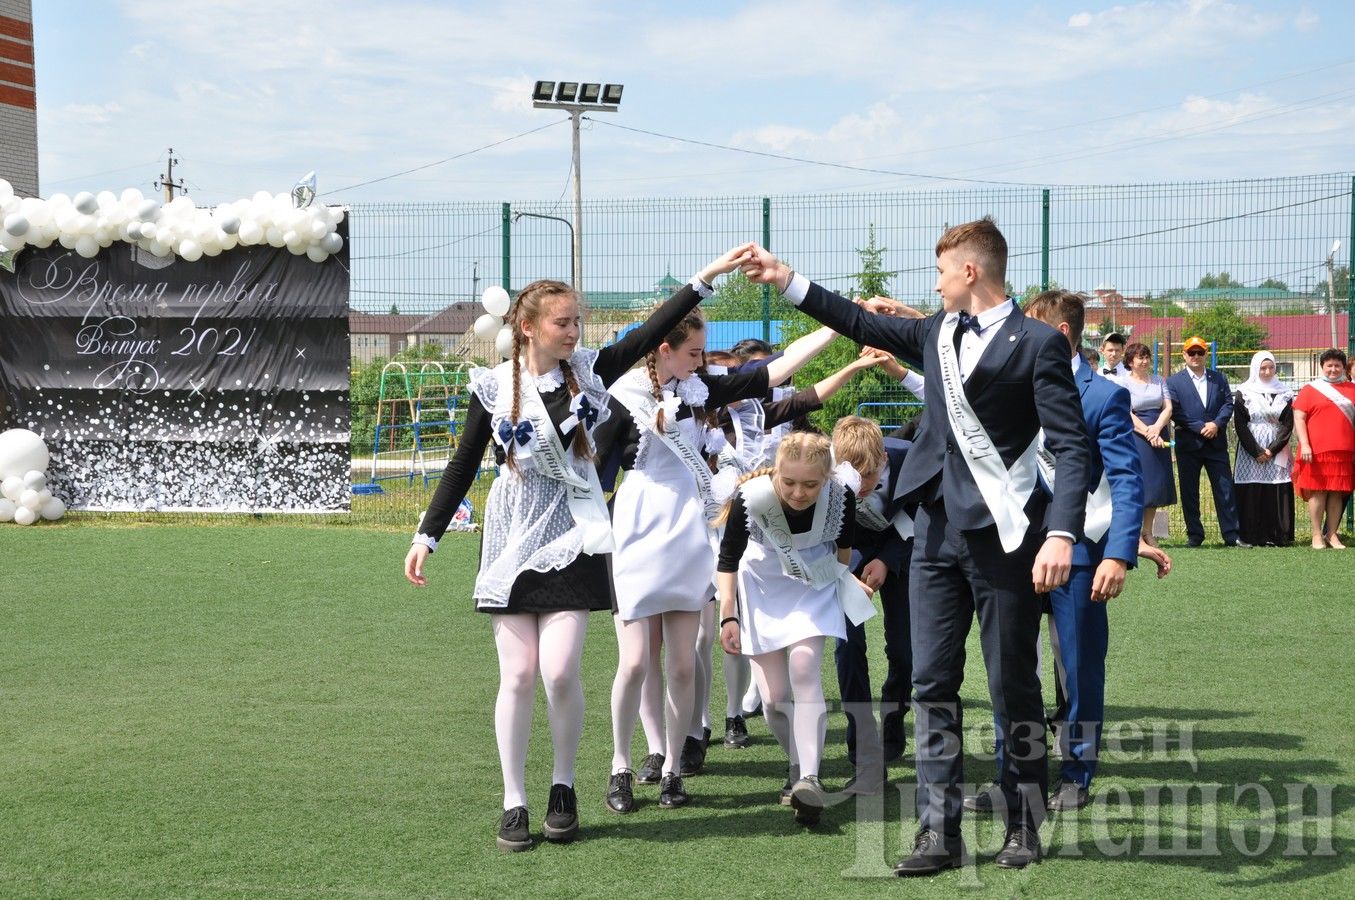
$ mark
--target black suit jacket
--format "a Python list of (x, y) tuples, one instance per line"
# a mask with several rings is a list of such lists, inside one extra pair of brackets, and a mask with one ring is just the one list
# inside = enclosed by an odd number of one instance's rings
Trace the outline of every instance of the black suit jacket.
[[(1018, 459), (1043, 426), (1048, 450), (1055, 456), (1059, 477), (1046, 515), (1042, 491), (1035, 490), (1026, 511), (1037, 528), (1043, 517), (1049, 529), (1071, 533), (1076, 541), (1082, 539), (1089, 468), (1089, 448), (1079, 394), (1072, 377), (1067, 339), (1057, 330), (1025, 316), (1017, 306), (999, 327), (964, 386), (965, 394), (1007, 467)], [(813, 283), (800, 309), (854, 340), (889, 351), (908, 359), (921, 359), (928, 376), (925, 391), (925, 413), (895, 490), (898, 496), (913, 503), (924, 500), (929, 484), (938, 477), (948, 519), (960, 530), (977, 530), (995, 523), (952, 436), (945, 407), (937, 341), (944, 312), (922, 319), (902, 319), (876, 315)]]
[[(909, 541), (901, 537), (896, 529), (891, 525), (878, 532), (858, 526), (855, 531), (854, 553), (851, 562), (852, 569), (857, 570), (865, 563), (878, 558), (884, 562), (891, 574), (898, 575), (908, 560)], [(906, 508), (902, 498), (896, 497), (895, 490), (912, 442), (885, 437), (884, 445), (888, 462), (888, 476), (886, 481), (875, 488), (886, 500), (884, 506), (884, 516), (891, 520), (898, 511)], [(916, 510), (908, 509), (910, 516)], [(858, 507), (864, 500), (858, 499)]]

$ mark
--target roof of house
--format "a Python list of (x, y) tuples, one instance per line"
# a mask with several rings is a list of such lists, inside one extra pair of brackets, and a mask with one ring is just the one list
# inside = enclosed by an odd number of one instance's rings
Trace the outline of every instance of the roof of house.
[(425, 317), (414, 315), (373, 314), (354, 310), (349, 311), (349, 332), (355, 334), (407, 334)]

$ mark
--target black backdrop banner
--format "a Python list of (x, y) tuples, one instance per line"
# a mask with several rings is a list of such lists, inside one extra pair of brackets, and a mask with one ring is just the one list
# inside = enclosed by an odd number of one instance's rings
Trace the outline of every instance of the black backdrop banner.
[(14, 275), (0, 271), (0, 428), (25, 427), (43, 436), (53, 457), (48, 473), (53, 493), (75, 509), (246, 512), (335, 512), (349, 509), (349, 368), (347, 243), (341, 251), (320, 263), (270, 246), (239, 247), (193, 262), (156, 256), (119, 242), (88, 260), (55, 244), (45, 249), (28, 248), (19, 255)]

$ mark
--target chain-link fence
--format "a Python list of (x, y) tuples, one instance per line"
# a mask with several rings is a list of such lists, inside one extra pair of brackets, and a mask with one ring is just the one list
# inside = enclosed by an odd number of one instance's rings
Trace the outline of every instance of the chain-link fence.
[[(1150, 346), (1160, 375), (1178, 368), (1183, 339), (1196, 332), (1215, 344), (1215, 364), (1235, 382), (1243, 379), (1253, 351), (1265, 347), (1276, 355), (1282, 377), (1297, 385), (1313, 377), (1321, 350), (1352, 345), (1350, 251), (1355, 239), (1355, 180), (1349, 173), (1276, 179), (1117, 186), (1074, 186), (772, 197), (682, 198), (585, 201), (582, 210), (582, 285), (590, 316), (584, 340), (603, 344), (651, 309), (714, 256), (739, 243), (757, 239), (811, 278), (845, 294), (874, 284), (920, 309), (934, 309), (934, 241), (947, 226), (992, 214), (1009, 241), (1008, 283), (1018, 298), (1057, 284), (1089, 294), (1087, 343), (1094, 350), (1110, 331)], [(498, 360), (491, 341), (477, 340), (472, 330), (483, 288), (498, 284), (512, 291), (538, 278), (571, 279), (574, 209), (567, 202), (359, 204), (350, 215), (353, 472), (353, 512), (327, 521), (411, 528), (427, 502), (464, 416), (466, 366)], [(756, 290), (751, 303), (724, 292), (711, 309), (739, 321), (718, 331), (721, 336), (768, 337), (796, 314), (778, 298)], [(913, 397), (876, 379), (853, 386), (839, 405), (891, 422), (914, 414)], [(487, 472), (470, 498), (478, 509), (488, 482)]]

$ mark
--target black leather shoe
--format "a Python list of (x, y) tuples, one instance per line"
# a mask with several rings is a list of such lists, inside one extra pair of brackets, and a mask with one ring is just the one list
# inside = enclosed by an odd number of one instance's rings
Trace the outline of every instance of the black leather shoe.
[(1080, 809), (1089, 803), (1089, 790), (1073, 782), (1061, 782), (1050, 795), (1047, 806), (1050, 811), (1070, 811)]
[(932, 875), (948, 869), (960, 867), (963, 863), (963, 856), (959, 837), (954, 838), (951, 846), (947, 846), (941, 834), (933, 830), (925, 829), (917, 833), (913, 849), (910, 855), (899, 860), (894, 867), (894, 873), (902, 877)]
[(819, 822), (825, 803), (825, 791), (817, 776), (810, 775), (800, 779), (792, 786), (790, 802), (795, 812), (795, 821), (802, 825), (814, 825)]
[(662, 769), (665, 762), (665, 755), (656, 753), (645, 756), (636, 774), (636, 781), (641, 784), (658, 784), (661, 779)]
[(660, 790), (659, 805), (664, 808), (675, 808), (685, 805), (690, 799), (684, 788), (682, 778), (676, 774), (667, 774), (662, 776)]
[(694, 737), (689, 736), (685, 739), (680, 758), (679, 773), (685, 777), (699, 774), (703, 770), (706, 753), (706, 748), (702, 740)]
[(1255, 546), (1240, 539), (1239, 539), (1237, 540), (1229, 541), (1225, 542), (1225, 546), (1234, 548), (1249, 549)]
[(515, 852), (528, 850), (532, 847), (533, 843), (530, 835), (527, 808), (522, 805), (505, 811), (502, 816), (497, 838), (497, 845), (500, 850), (507, 852)]
[(1201, 547), (1204, 542), (1200, 539), (1188, 539), (1186, 545), (1187, 547), (1196, 548)]
[(606, 804), (612, 811), (623, 814), (633, 812), (635, 808), (633, 791), (634, 773), (630, 770), (624, 770), (610, 776), (608, 789), (606, 797)]
[(855, 773), (842, 789), (842, 793), (847, 795), (868, 796), (878, 795), (882, 790), (886, 780), (883, 767), (869, 766), (858, 766)]
[(578, 831), (577, 798), (572, 786), (557, 783), (552, 785), (550, 793), (548, 811), (543, 824), (543, 833), (547, 840), (558, 843), (566, 843), (574, 840)]
[(1042, 855), (1040, 840), (1036, 829), (1026, 826), (1012, 826), (1008, 831), (1004, 846), (995, 859), (996, 866), (1007, 868), (1023, 868), (1032, 863), (1039, 862)]
[(800, 776), (798, 766), (792, 765), (788, 769), (788, 775), (780, 794), (780, 805), (787, 806), (791, 805), (791, 795), (795, 783), (799, 781)]
[(736, 716), (731, 718), (726, 718), (726, 727), (724, 739), (724, 744), (727, 748), (736, 749), (745, 748), (749, 742), (749, 737), (743, 716)]
[(703, 748), (708, 748), (712, 732), (711, 728), (704, 726), (703, 731), (702, 744)]
[(1000, 786), (991, 783), (986, 785), (976, 794), (964, 796), (963, 801), (964, 808), (971, 811), (990, 814), (1004, 806), (1004, 799)]

